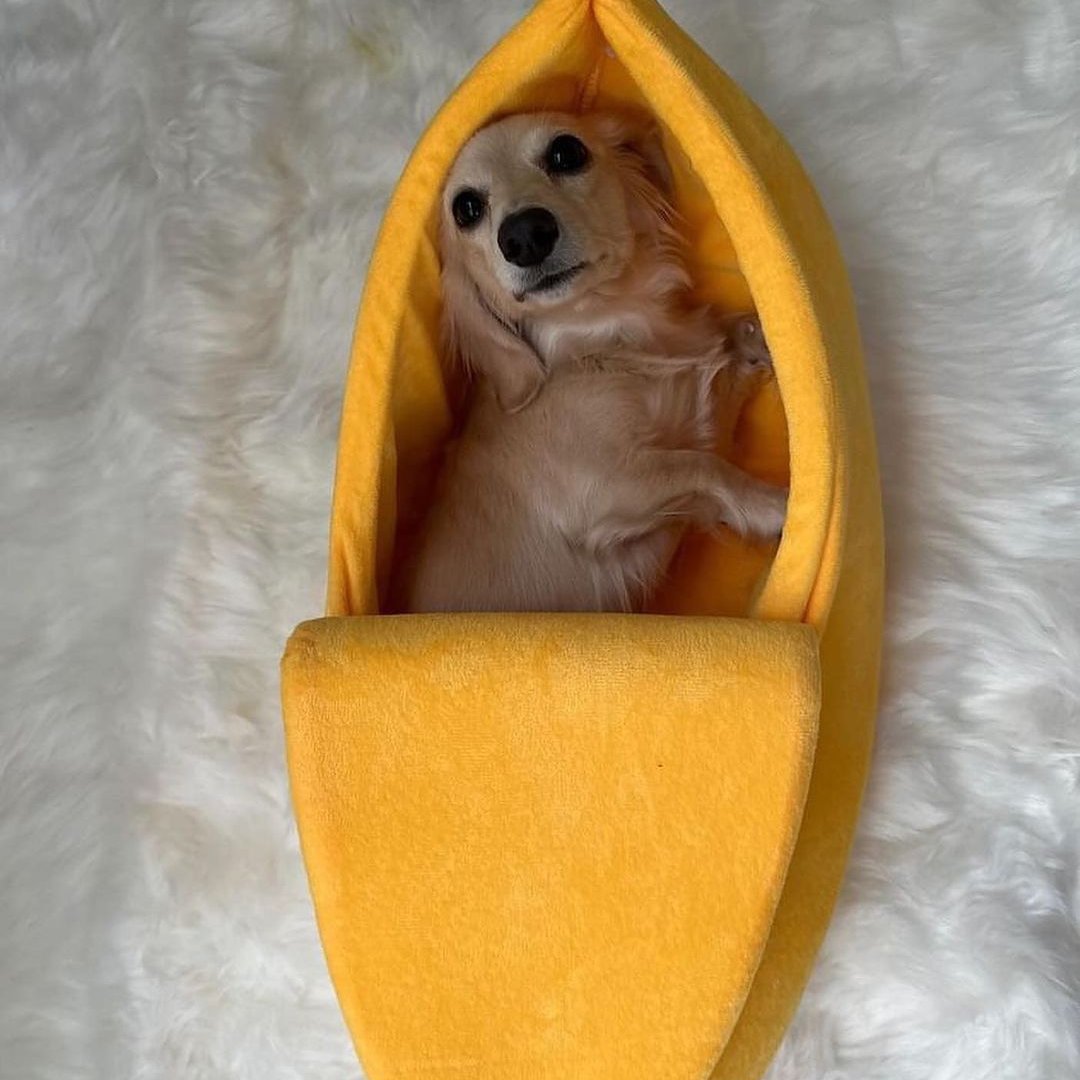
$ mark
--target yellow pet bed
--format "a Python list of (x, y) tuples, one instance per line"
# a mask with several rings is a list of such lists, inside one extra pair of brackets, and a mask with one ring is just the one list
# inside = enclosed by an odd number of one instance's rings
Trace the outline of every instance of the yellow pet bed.
[[(300, 625), (283, 658), (283, 697), (293, 798), (320, 931), (343, 1010), (370, 1080), (752, 1080), (764, 1069), (794, 1009), (833, 906), (855, 822), (871, 744), (881, 627), (882, 546), (875, 452), (851, 293), (829, 224), (797, 160), (765, 118), (651, 0), (542, 0), (448, 100), (417, 147), (392, 200), (367, 278), (344, 407), (332, 521), (327, 617)], [(787, 526), (775, 554), (726, 537), (688, 539), (657, 612), (644, 615), (472, 614), (407, 617), (379, 612), (396, 542), (423, 508), (417, 505), (450, 422), (437, 350), (440, 299), (436, 223), (441, 183), (464, 140), (496, 113), (537, 108), (586, 109), (624, 101), (647, 105), (663, 122), (702, 293), (734, 310), (756, 307), (773, 351), (778, 385), (747, 409), (737, 447), (744, 467), (792, 485)]]

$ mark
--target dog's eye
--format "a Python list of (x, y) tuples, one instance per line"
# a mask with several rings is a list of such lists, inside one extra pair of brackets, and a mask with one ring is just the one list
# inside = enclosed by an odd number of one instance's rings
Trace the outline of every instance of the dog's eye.
[(570, 134), (562, 134), (555, 137), (546, 150), (543, 161), (544, 169), (551, 174), (566, 175), (580, 172), (589, 164), (590, 156), (588, 149), (580, 139)]
[(452, 211), (456, 224), (463, 229), (468, 229), (474, 227), (481, 221), (485, 214), (487, 206), (487, 201), (484, 195), (475, 189), (467, 188), (459, 192), (454, 198), (452, 204)]

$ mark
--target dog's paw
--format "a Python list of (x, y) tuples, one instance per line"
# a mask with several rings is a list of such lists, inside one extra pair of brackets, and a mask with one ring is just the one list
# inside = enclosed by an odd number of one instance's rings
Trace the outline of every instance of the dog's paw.
[(749, 368), (764, 371), (772, 371), (772, 357), (762, 329), (760, 320), (756, 314), (739, 315), (732, 321), (729, 331), (730, 348), (737, 359)]
[(765, 541), (771, 541), (779, 538), (783, 530), (787, 514), (788, 488), (757, 482), (747, 496), (744, 507), (746, 532), (749, 536)]

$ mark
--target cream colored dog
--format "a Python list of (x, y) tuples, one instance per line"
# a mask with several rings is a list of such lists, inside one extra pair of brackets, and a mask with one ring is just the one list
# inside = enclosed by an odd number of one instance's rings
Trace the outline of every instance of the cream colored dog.
[(451, 446), (427, 519), (398, 570), (395, 606), (400, 610), (637, 611), (644, 607), (664, 576), (684, 528), (729, 526), (745, 536), (775, 538), (785, 521), (786, 491), (750, 477), (722, 458), (742, 403), (771, 368), (759, 324), (752, 315), (729, 320), (691, 301), (681, 239), (666, 195), (670, 179), (657, 128), (648, 118), (598, 113), (581, 116), (548, 113), (513, 115), (481, 130), (465, 145), (449, 175), (443, 197), (442, 248), (446, 355), (466, 365), (472, 384), (459, 438)]

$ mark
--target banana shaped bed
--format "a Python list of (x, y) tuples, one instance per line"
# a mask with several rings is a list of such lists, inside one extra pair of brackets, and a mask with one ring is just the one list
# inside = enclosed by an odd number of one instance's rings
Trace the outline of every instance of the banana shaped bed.
[[(411, 158), (387, 212), (361, 303), (344, 406), (332, 517), (327, 616), (298, 626), (282, 659), (283, 703), (294, 805), (319, 928), (338, 997), (369, 1080), (751, 1080), (764, 1070), (793, 1012), (833, 908), (857, 815), (871, 746), (881, 640), (883, 555), (875, 449), (852, 297), (833, 233), (799, 162), (761, 113), (652, 0), (543, 0), (473, 71), (436, 116)], [(437, 212), (442, 181), (462, 144), (493, 115), (523, 109), (585, 110), (615, 104), (644, 105), (662, 121), (701, 291), (733, 311), (756, 307), (772, 349), (777, 380), (741, 418), (738, 463), (769, 480), (791, 480), (787, 526), (775, 552), (745, 545), (732, 535), (684, 542), (658, 611), (639, 615), (502, 614), (380, 615), (393, 554), (452, 422), (437, 355), (440, 306)]]

